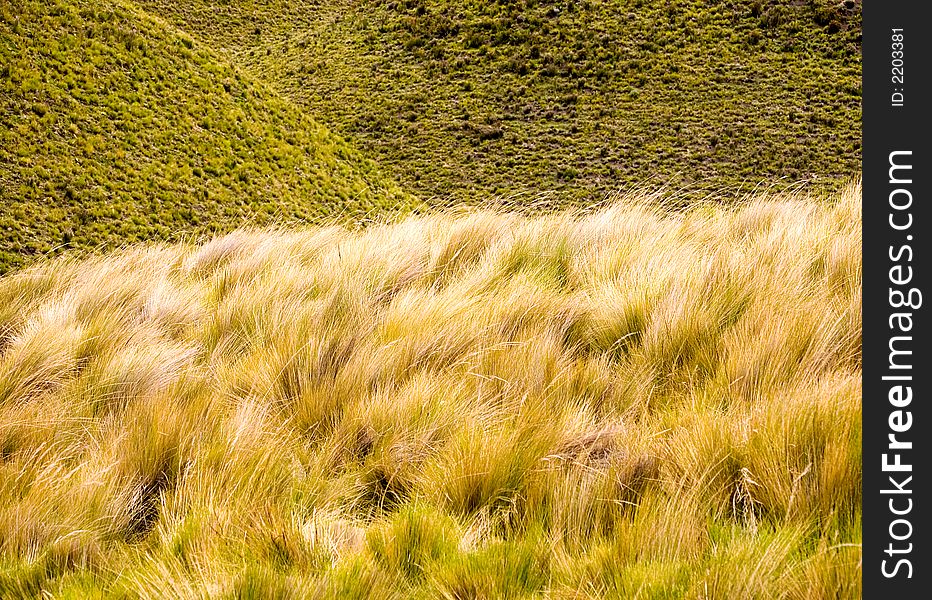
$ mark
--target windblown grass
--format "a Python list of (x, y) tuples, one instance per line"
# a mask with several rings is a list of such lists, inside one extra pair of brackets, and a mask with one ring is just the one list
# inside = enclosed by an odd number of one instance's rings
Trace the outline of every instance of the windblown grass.
[(860, 185), (853, 184), (832, 199), (756, 198), (729, 208), (709, 205), (669, 213), (647, 200), (629, 197), (596, 211), (530, 217), (494, 212), (435, 214), (352, 232), (337, 226), (301, 230), (239, 231), (198, 246), (137, 246), (101, 257), (48, 261), (0, 280), (0, 596), (310, 598), (854, 598), (860, 595), (860, 347), (861, 325)]

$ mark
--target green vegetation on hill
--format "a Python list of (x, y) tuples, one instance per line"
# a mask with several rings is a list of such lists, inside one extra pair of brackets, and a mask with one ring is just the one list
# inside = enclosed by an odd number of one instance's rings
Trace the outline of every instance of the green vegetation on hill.
[(142, 239), (164, 239), (227, 230), (245, 223), (259, 224), (345, 214), (361, 217), (374, 211), (414, 205), (414, 200), (379, 173), (374, 164), (263, 84), (255, 82), (198, 42), (125, 3), (114, 0), (29, 1), (0, 4), (0, 273), (54, 249), (111, 247)]
[(860, 164), (860, 1), (814, 0), (586, 0), (582, 1), (322, 0), (318, 2), (233, 0), (227, 2), (142, 0), (143, 5), (244, 62), (249, 69), (354, 141), (410, 189), (427, 199), (484, 202), (490, 195), (548, 196), (559, 202), (578, 202), (631, 186), (667, 184), (737, 193), (760, 183), (808, 181), (818, 188), (834, 188), (858, 172)]

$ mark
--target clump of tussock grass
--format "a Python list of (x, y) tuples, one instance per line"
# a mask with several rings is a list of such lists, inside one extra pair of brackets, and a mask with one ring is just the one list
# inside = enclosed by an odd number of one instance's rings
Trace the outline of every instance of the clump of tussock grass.
[(533, 217), (487, 211), (431, 214), (363, 229), (243, 230), (201, 245), (145, 246), (82, 261), (58, 259), (0, 279), (0, 298), (17, 310), (0, 312), (0, 595), (100, 593), (133, 597), (599, 597), (854, 597), (860, 568), (860, 187), (854, 184), (836, 198), (754, 198), (733, 207), (706, 205), (672, 213), (632, 199), (592, 211)]

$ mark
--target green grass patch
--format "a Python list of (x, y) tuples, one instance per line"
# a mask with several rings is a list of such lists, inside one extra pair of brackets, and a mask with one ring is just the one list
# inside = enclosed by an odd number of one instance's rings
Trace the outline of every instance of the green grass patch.
[(0, 273), (42, 255), (69, 249), (92, 250), (115, 247), (141, 240), (176, 240), (225, 231), (245, 223), (262, 224), (301, 222), (323, 218), (356, 218), (411, 208), (416, 203), (339, 136), (331, 133), (300, 109), (199, 42), (128, 4), (114, 1), (58, 0), (51, 2), (28, 1), (0, 7), (0, 227)]
[(141, 0), (141, 5), (244, 62), (248, 71), (265, 80), (362, 147), (409, 189), (435, 204), (488, 202), (491, 197), (504, 197), (517, 204), (585, 204), (623, 188), (668, 186), (732, 199), (763, 183), (783, 187), (805, 181), (819, 189), (834, 189), (859, 169), (861, 105), (860, 1), (804, 0), (685, 0), (481, 1), (421, 0), (329, 0), (321, 2), (235, 0), (220, 7), (204, 0), (180, 3), (163, 0)]

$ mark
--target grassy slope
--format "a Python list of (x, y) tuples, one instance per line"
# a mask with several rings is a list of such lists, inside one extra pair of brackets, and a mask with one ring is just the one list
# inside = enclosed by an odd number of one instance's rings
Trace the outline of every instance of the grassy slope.
[(27, 1), (0, 4), (0, 232), (0, 273), (56, 247), (92, 248), (117, 245), (140, 239), (177, 239), (183, 235), (228, 230), (248, 220), (253, 223), (298, 220), (344, 212), (359, 215), (414, 201), (379, 174), (373, 164), (279, 96), (241, 74), (203, 46), (124, 3), (112, 0), (57, 0), (46, 2)]
[(506, 598), (857, 598), (860, 594), (860, 352), (861, 320), (860, 187), (828, 201), (759, 199), (741, 206), (701, 205), (679, 214), (652, 210), (634, 198), (583, 216), (559, 213), (531, 218), (485, 212), (428, 216), (354, 232), (337, 227), (273, 232), (237, 232), (204, 245), (139, 247), (95, 259), (46, 261), (0, 281), (0, 595), (125, 596), (131, 597)]
[(251, 72), (271, 82), (360, 145), (420, 197), (480, 202), (492, 195), (549, 196), (564, 202), (600, 197), (607, 191), (644, 184), (733, 189), (776, 179), (807, 180), (830, 189), (857, 172), (860, 164), (860, 2), (827, 0), (738, 0), (716, 1), (618, 0), (491, 2), (435, 0), (330, 0), (318, 2), (233, 0), (218, 7), (207, 1), (141, 0), (146, 6), (245, 62)]

